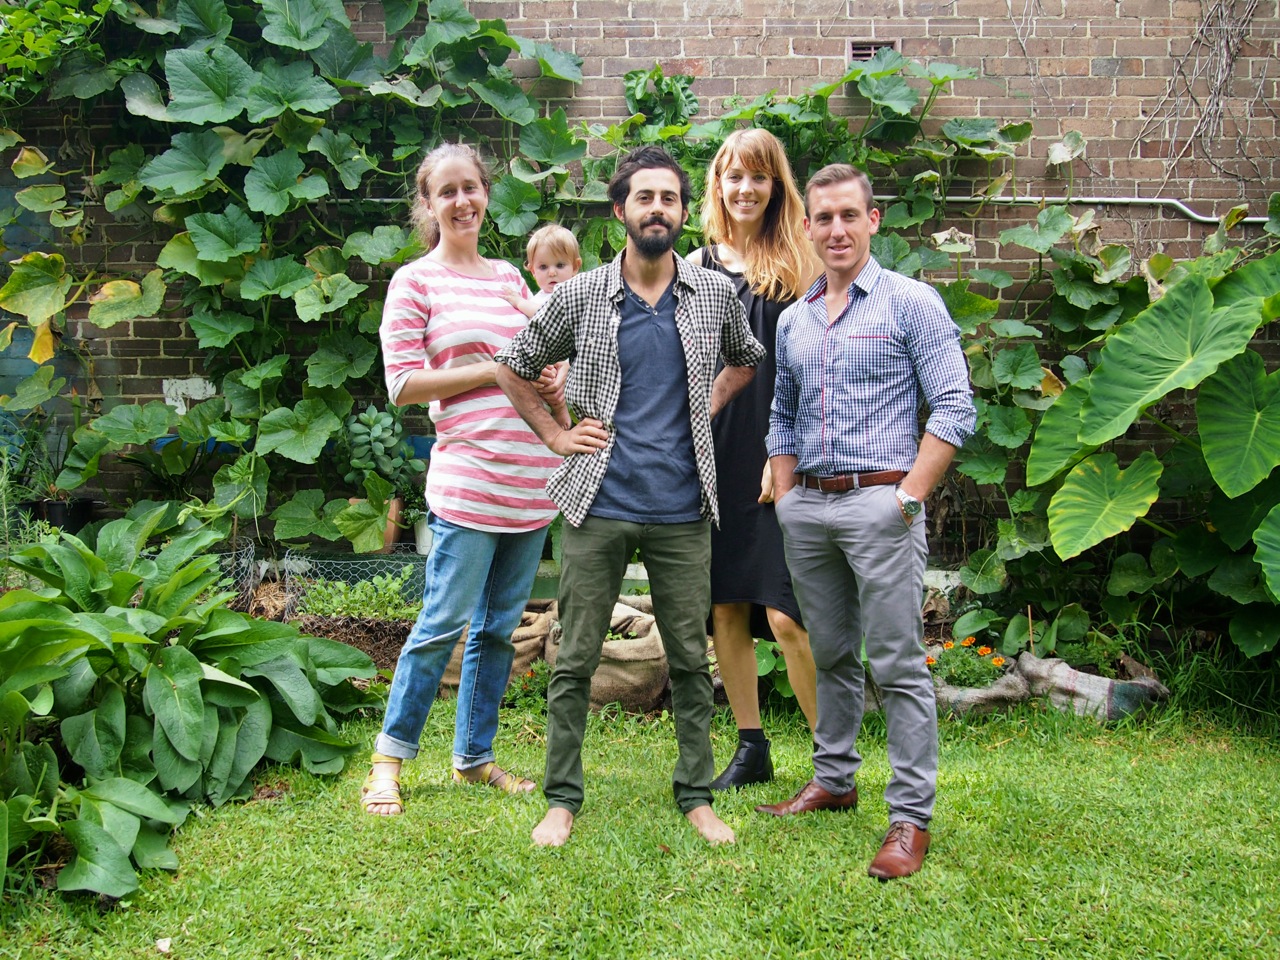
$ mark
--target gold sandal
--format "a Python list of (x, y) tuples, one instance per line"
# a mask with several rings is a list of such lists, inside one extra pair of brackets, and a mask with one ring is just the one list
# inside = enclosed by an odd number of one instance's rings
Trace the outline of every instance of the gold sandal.
[(455, 768), (452, 772), (452, 779), (455, 784), (462, 785), (484, 784), (512, 795), (531, 793), (537, 789), (537, 784), (533, 781), (503, 770), (492, 761), (479, 767), (463, 771)]
[[(370, 805), (388, 805), (396, 808), (394, 813), (378, 814), (384, 816), (396, 816), (404, 813), (404, 805), (401, 795), (401, 786), (399, 776), (375, 776), (375, 770), (372, 765), (361, 787), (361, 805), (366, 813), (370, 813), (369, 809)], [(370, 759), (373, 764), (389, 762), (401, 762), (399, 758), (374, 753)]]

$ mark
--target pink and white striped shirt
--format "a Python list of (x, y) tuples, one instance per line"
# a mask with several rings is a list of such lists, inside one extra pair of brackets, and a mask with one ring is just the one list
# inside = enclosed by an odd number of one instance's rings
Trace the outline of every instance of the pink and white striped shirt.
[[(546, 494), (546, 480), (562, 460), (543, 445), (495, 384), (429, 403), (429, 412), (437, 433), (427, 477), (426, 500), (433, 514), (460, 526), (490, 532), (524, 532), (548, 525), (558, 511)], [(487, 260), (495, 275), (488, 279), (464, 275), (425, 257), (399, 268), (390, 282), (380, 328), (387, 391), (395, 403), (411, 373), (424, 369), (449, 369), (490, 360), (528, 322), (526, 317), (502, 297), (503, 286), (512, 286), (526, 299), (529, 291), (519, 272), (503, 260)]]

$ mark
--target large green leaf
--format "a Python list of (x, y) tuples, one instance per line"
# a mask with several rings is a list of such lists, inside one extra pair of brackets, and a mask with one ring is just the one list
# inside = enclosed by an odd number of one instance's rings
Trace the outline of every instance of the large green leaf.
[(53, 365), (41, 365), (29, 376), (18, 383), (13, 396), (0, 399), (0, 407), (11, 412), (31, 410), (59, 395), (66, 382), (66, 377), (56, 377)]
[(1008, 455), (1004, 450), (997, 447), (983, 434), (975, 433), (956, 454), (956, 470), (980, 484), (1000, 484), (1004, 482), (1008, 468)]
[(125, 95), (125, 106), (129, 113), (161, 122), (171, 122), (166, 101), (156, 81), (145, 73), (133, 73), (121, 78), (120, 89)]
[(371, 233), (359, 232), (349, 235), (344, 243), (341, 252), (343, 257), (355, 256), (367, 263), (375, 266), (387, 262), (402, 262), (409, 253), (416, 248), (416, 241), (405, 228), (391, 225), (378, 225)]
[(560, 49), (549, 43), (539, 42), (530, 44), (522, 38), (514, 38), (519, 41), (522, 55), (534, 57), (538, 62), (541, 76), (578, 83), (582, 82), (583, 78), (582, 70), (583, 58), (575, 53)]
[(248, 91), (246, 108), (249, 120), (255, 123), (281, 115), (286, 109), (301, 113), (322, 114), (341, 101), (341, 95), (327, 80), (316, 76), (310, 63), (301, 61), (280, 65), (269, 58), (259, 66), (259, 81)]
[(185, 222), (198, 254), (203, 261), (224, 262), (244, 254), (256, 252), (262, 241), (262, 233), (260, 225), (250, 218), (239, 206), (232, 204), (227, 207), (225, 213), (198, 213), (187, 217)]
[(1191, 275), (1176, 283), (1163, 297), (1107, 339), (1098, 364), (1090, 376), (1090, 392), (1083, 405), (1079, 440), (1097, 446), (1123, 434), (1143, 410), (1173, 390), (1193, 387), (1216, 370), (1221, 363), (1243, 351), (1259, 324), (1259, 310), (1256, 299), (1214, 310), (1211, 292), (1202, 277)]
[(495, 110), (499, 116), (517, 125), (525, 125), (533, 123), (538, 117), (536, 104), (519, 85), (511, 81), (499, 79), (490, 76), (480, 80), (473, 81), (467, 86), (479, 98)]
[(995, 378), (998, 383), (1022, 389), (1038, 389), (1044, 378), (1044, 373), (1038, 353), (1033, 345), (1024, 343), (1012, 348), (1000, 349), (993, 358), (992, 368)]
[(216, 178), (226, 163), (222, 139), (213, 130), (203, 130), (196, 133), (181, 133), (172, 138), (172, 147), (145, 164), (138, 174), (139, 181), (154, 190), (179, 195), (195, 192)]
[(1159, 460), (1147, 450), (1125, 470), (1120, 470), (1115, 455), (1108, 453), (1094, 455), (1073, 468), (1051, 500), (1048, 510), (1049, 529), (1055, 551), (1064, 561), (1130, 528), (1139, 517), (1144, 516), (1158, 497), (1158, 480), (1163, 467)]
[(382, 79), (382, 73), (371, 43), (360, 43), (348, 25), (343, 24), (332, 27), (328, 40), (309, 54), (322, 76), (340, 84), (367, 86)]
[(513, 176), (505, 176), (492, 186), (488, 210), (502, 234), (509, 236), (522, 236), (528, 234), (538, 221), (538, 212), (541, 206), (541, 194), (536, 187)]
[(247, 107), (249, 91), (257, 81), (257, 76), (251, 67), (228, 46), (221, 45), (203, 49), (193, 48), (170, 49), (165, 56), (165, 68), (171, 99), (168, 109), (169, 119), (199, 124), (224, 123), (240, 115)]
[(72, 277), (66, 273), (64, 258), (59, 254), (47, 254), (40, 252), (32, 252), (11, 263), (11, 275), (0, 291), (0, 309), (25, 317), (33, 325), (40, 324), (63, 310), (72, 282)]
[(317, 488), (298, 492), (294, 497), (280, 505), (270, 516), (275, 523), (274, 536), (279, 541), (297, 540), (317, 535), (329, 540), (336, 540), (341, 534), (333, 522), (333, 517), (348, 505), (345, 500), (335, 500), (325, 503), (325, 493)]
[(1267, 477), (1280, 462), (1280, 372), (1268, 377), (1262, 356), (1247, 348), (1243, 353), (1224, 362), (1214, 374), (1202, 383), (1196, 401), (1197, 422), (1205, 461), (1219, 486), (1230, 498), (1245, 493)]
[(92, 423), (92, 430), (116, 444), (148, 444), (166, 434), (174, 421), (174, 412), (164, 402), (156, 400), (142, 406), (135, 404), (122, 404), (113, 408)]
[(257, 300), (267, 296), (290, 297), (314, 281), (314, 274), (307, 267), (290, 257), (285, 257), (255, 261), (246, 272), (240, 290), (241, 296), (247, 300)]
[(416, 18), (418, 12), (419, 0), (384, 0), (382, 5), (386, 32), (389, 37), (398, 34)]
[(257, 518), (264, 511), (267, 499), (267, 488), (269, 477), (269, 467), (261, 456), (246, 453), (233, 464), (223, 465), (214, 476), (214, 504), (222, 508), (234, 504), (234, 514), (245, 519)]
[(377, 347), (365, 338), (341, 330), (321, 338), (316, 350), (306, 361), (309, 383), (315, 387), (340, 386), (348, 379), (362, 377), (369, 371), (377, 357)]
[(300, 723), (307, 725), (315, 724), (323, 712), (323, 707), (311, 681), (302, 667), (293, 657), (285, 655), (243, 669), (244, 676), (264, 678), (269, 681)]
[(156, 869), (177, 870), (179, 865), (176, 854), (168, 846), (168, 837), (142, 822), (132, 850), (132, 856), (140, 869)]
[(308, 149), (322, 154), (334, 168), (343, 184), (350, 191), (358, 187), (363, 176), (374, 167), (352, 137), (345, 133), (338, 133), (326, 127), (320, 130), (309, 142)]
[(1246, 656), (1255, 657), (1274, 649), (1280, 639), (1280, 620), (1274, 607), (1262, 604), (1253, 604), (1241, 608), (1232, 618), (1229, 625), (1229, 634), (1232, 640)]
[(298, 318), (307, 322), (317, 320), (327, 314), (335, 312), (353, 301), (368, 289), (367, 285), (354, 282), (343, 273), (322, 278), (297, 291), (293, 297)]
[(580, 159), (586, 154), (587, 142), (576, 138), (569, 129), (565, 112), (561, 107), (548, 118), (541, 118), (523, 128), (520, 134), (520, 145), (522, 154), (529, 159), (542, 163), (562, 166)]
[(109, 687), (98, 706), (88, 712), (64, 719), (60, 726), (60, 731), (73, 759), (93, 778), (107, 778), (116, 771), (125, 737), (125, 706), (121, 689), (114, 685)]
[(87, 820), (75, 820), (63, 824), (61, 833), (75, 847), (76, 855), (68, 865), (59, 872), (57, 886), (60, 891), (86, 890), (118, 898), (137, 890), (138, 880), (128, 856), (104, 828)]
[(20, 190), (13, 194), (14, 198), (20, 206), (32, 212), (43, 213), (61, 209), (65, 204), (66, 188), (59, 184), (37, 184)]
[(999, 302), (970, 291), (970, 279), (964, 279), (949, 283), (939, 284), (936, 288), (941, 296), (951, 316), (965, 335), (974, 335), (981, 324), (990, 321), (998, 312)]
[(438, 84), (433, 84), (425, 90), (420, 89), (409, 77), (404, 77), (391, 81), (380, 81), (371, 85), (368, 90), (372, 96), (390, 96), (416, 107), (428, 109), (435, 106), (441, 99), (443, 88)]
[[(1273, 595), (1280, 596), (1280, 505), (1271, 510), (1253, 532), (1252, 539), (1257, 548), (1255, 556), (1263, 571), (1268, 586)], [(1273, 609), (1271, 614), (1279, 624), (1280, 618)]]
[(987, 435), (992, 442), (1005, 448), (1014, 449), (1021, 447), (1031, 434), (1031, 422), (1025, 411), (1017, 407), (1001, 406), (989, 406), (988, 417)]
[(1209, 504), (1209, 517), (1219, 536), (1233, 550), (1243, 549), (1265, 517), (1280, 503), (1280, 470), (1247, 492), (1236, 498), (1228, 498), (1221, 490), (1215, 493)]
[(1011, 243), (1030, 249), (1041, 254), (1046, 253), (1071, 230), (1073, 220), (1064, 206), (1050, 206), (1038, 213), (1034, 226), (1026, 224), (1013, 228), (1003, 230), (1000, 235), (1001, 244)]
[(148, 701), (159, 725), (177, 752), (189, 761), (198, 759), (203, 728), (205, 707), (200, 687), (203, 674), (199, 662), (191, 652), (180, 646), (168, 646), (153, 659), (145, 684)]
[(233, 25), (233, 21), (227, 10), (224, 0), (179, 0), (175, 17), (182, 28), (197, 37), (223, 41), (229, 34)]
[[(1248, 263), (1230, 272), (1213, 286), (1214, 306), (1223, 307), (1244, 301), (1259, 301), (1263, 322), (1269, 322), (1280, 316), (1280, 253), (1274, 253), (1266, 258)], [(1280, 193), (1272, 196), (1274, 202)]]
[(156, 723), (152, 732), (151, 755), (158, 781), (165, 790), (183, 793), (199, 780), (201, 772), (201, 765), (198, 761), (185, 758), (176, 750), (160, 725)]
[(309, 726), (298, 723), (289, 712), (276, 712), (270, 733), (266, 756), (279, 762), (295, 763), (300, 762), (304, 769), (314, 773), (336, 773), (342, 769), (345, 757), (359, 751), (360, 745), (346, 741), (318, 726)]
[(406, 65), (415, 65), (427, 61), (437, 46), (449, 43), (467, 36), (480, 27), (478, 22), (468, 11), (462, 0), (431, 0), (428, 7), (430, 19), (426, 32), (411, 45), (404, 58)]
[(156, 260), (158, 266), (168, 269), (174, 269), (198, 279), (203, 286), (219, 286), (227, 282), (241, 279), (244, 275), (243, 261), (238, 258), (230, 261), (219, 263), (200, 259), (199, 255), (189, 233), (184, 231), (172, 237), (162, 249)]
[(271, 411), (259, 421), (257, 452), (264, 454), (273, 451), (299, 463), (315, 463), (328, 441), (342, 424), (322, 401), (314, 399), (300, 400), (293, 409), (281, 407)]
[(1210, 589), (1241, 604), (1262, 604), (1270, 608), (1273, 615), (1275, 611), (1273, 598), (1269, 595), (1266, 583), (1265, 570), (1254, 556), (1234, 554), (1222, 560), (1206, 582)]
[(230, 310), (222, 310), (215, 313), (205, 308), (199, 308), (189, 319), (189, 324), (201, 348), (220, 348), (228, 346), (237, 336), (254, 329), (254, 320), (247, 316)]
[(919, 102), (919, 95), (901, 76), (887, 76), (885, 77), (865, 77), (858, 82), (858, 91), (875, 105), (900, 115), (908, 115)]
[(330, 21), (346, 22), (347, 18), (340, 0), (260, 0), (267, 24), (262, 35), (267, 40), (279, 46), (305, 51), (313, 50), (329, 39), (332, 25)]
[(1037, 428), (1027, 462), (1027, 482), (1029, 486), (1037, 486), (1047, 482), (1080, 457), (1092, 452), (1093, 448), (1083, 445), (1077, 440), (1080, 418), (1080, 409), (1088, 392), (1088, 380), (1082, 380), (1071, 384), (1043, 414)]
[(186, 814), (180, 804), (176, 809), (155, 793), (135, 781), (125, 778), (116, 777), (101, 780), (82, 790), (82, 794), (111, 804), (137, 816), (170, 824), (180, 823)]
[(1008, 581), (1008, 577), (1005, 563), (994, 550), (980, 549), (971, 554), (965, 567), (960, 570), (961, 582), (976, 594), (996, 593), (1003, 589)]
[(155, 317), (163, 304), (166, 287), (161, 269), (154, 269), (145, 276), (141, 284), (128, 280), (115, 280), (105, 283), (90, 299), (89, 321), (99, 327), (106, 329), (118, 323), (144, 317)]

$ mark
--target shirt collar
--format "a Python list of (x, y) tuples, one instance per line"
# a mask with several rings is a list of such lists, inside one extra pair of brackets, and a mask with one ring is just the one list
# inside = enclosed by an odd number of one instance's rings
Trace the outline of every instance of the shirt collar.
[[(871, 292), (884, 270), (873, 256), (869, 256), (862, 269), (850, 285), (857, 288), (865, 295)], [(804, 297), (806, 302), (814, 302), (820, 299), (827, 291), (827, 276), (825, 272), (817, 278)]]
[[(677, 255), (673, 251), (670, 255), (674, 258), (676, 270), (674, 282), (677, 288), (675, 292), (679, 296), (679, 288), (684, 288), (692, 291), (696, 289), (695, 285), (696, 275), (694, 271), (703, 268), (696, 267), (684, 258)], [(625, 292), (622, 274), (622, 265), (625, 254), (625, 250), (618, 254), (608, 266), (608, 294), (611, 300), (617, 300), (625, 296)]]

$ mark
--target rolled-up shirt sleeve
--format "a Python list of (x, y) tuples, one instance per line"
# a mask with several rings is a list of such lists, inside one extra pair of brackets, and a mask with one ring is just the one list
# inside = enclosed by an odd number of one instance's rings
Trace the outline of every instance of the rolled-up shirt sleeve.
[(384, 362), (384, 375), (388, 396), (392, 404), (398, 404), (398, 397), (411, 374), (427, 368), (426, 330), (430, 312), (429, 295), (424, 285), (411, 279), (409, 270), (401, 270), (394, 275), (389, 285), (379, 332)]
[(766, 439), (767, 452), (770, 457), (787, 455), (794, 456), (798, 454), (795, 431), (795, 421), (797, 409), (799, 390), (789, 365), (786, 346), (789, 323), (785, 311), (779, 320), (775, 341), (775, 361), (776, 369), (773, 400), (771, 406), (770, 429)]
[(573, 344), (573, 332), (570, 319), (565, 288), (556, 289), (521, 332), (496, 354), (495, 360), (506, 365), (525, 380), (536, 380), (546, 366), (570, 357)]
[(925, 431), (959, 449), (973, 433), (976, 422), (976, 412), (970, 383), (968, 366), (960, 343), (959, 330), (936, 291), (929, 289), (916, 309), (909, 311), (907, 319), (908, 345), (929, 411)]

